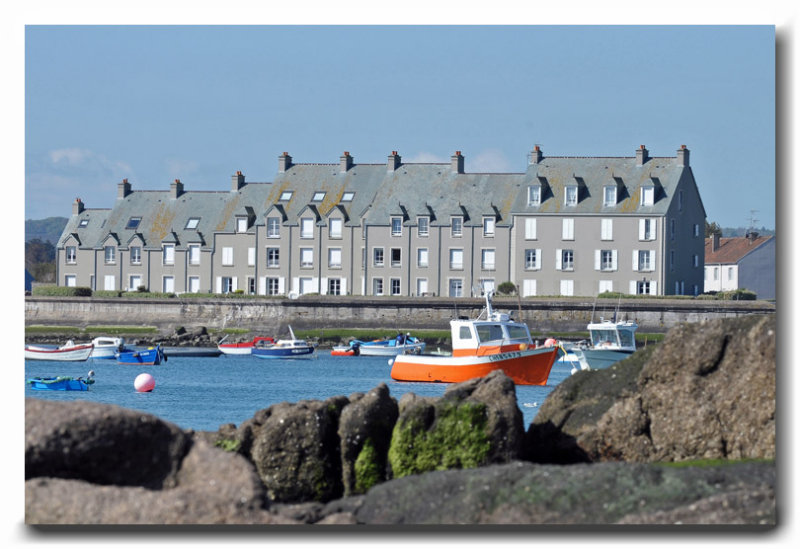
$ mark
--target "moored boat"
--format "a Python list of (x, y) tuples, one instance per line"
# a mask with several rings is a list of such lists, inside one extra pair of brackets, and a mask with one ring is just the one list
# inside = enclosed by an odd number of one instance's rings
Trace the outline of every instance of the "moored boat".
[(67, 376), (49, 377), (36, 377), (30, 378), (25, 382), (34, 390), (69, 391), (87, 391), (89, 385), (94, 384), (94, 371), (90, 370), (85, 380), (81, 377), (75, 378)]
[(92, 343), (84, 344), (76, 344), (70, 339), (66, 344), (60, 347), (50, 347), (34, 345), (25, 345), (25, 359), (33, 360), (54, 361), (85, 361), (91, 356), (93, 349)]
[(131, 350), (117, 353), (116, 357), (119, 364), (148, 365), (158, 365), (167, 360), (160, 345), (142, 350)]
[(112, 359), (116, 358), (116, 353), (125, 351), (125, 338), (117, 337), (99, 336), (91, 341), (94, 346), (91, 356), (92, 359)]
[(254, 347), (260, 343), (265, 344), (274, 344), (275, 340), (271, 337), (254, 337), (254, 339), (250, 341), (234, 343), (222, 343), (224, 339), (218, 343), (218, 348), (223, 354), (230, 355), (250, 355)]
[(407, 332), (404, 336), (401, 332), (397, 337), (365, 342), (361, 341), (354, 341), (350, 343), (350, 347), (357, 347), (360, 355), (365, 356), (396, 356), (402, 354), (419, 354), (423, 352), (425, 348), (425, 343), (417, 338), (411, 336)]
[(485, 295), (486, 307), (475, 319), (450, 320), (453, 350), (451, 355), (415, 354), (398, 355), (392, 362), (391, 377), (398, 381), (459, 382), (478, 377), (482, 377), (495, 370), (501, 370), (519, 385), (545, 385), (559, 352), (559, 346), (536, 347), (525, 323), (513, 321), (508, 314), (499, 313), (493, 310), (491, 299), (494, 292), (490, 291)]
[(331, 351), (331, 356), (359, 356), (360, 352), (360, 349), (358, 345), (344, 345), (340, 346), (334, 346)]
[(289, 325), (290, 339), (279, 340), (273, 344), (259, 344), (252, 349), (252, 355), (261, 358), (295, 358), (308, 357), (314, 353), (315, 346), (307, 341), (296, 338), (291, 327)]
[(604, 369), (628, 357), (636, 351), (635, 332), (638, 326), (634, 321), (622, 321), (616, 322), (601, 319), (600, 323), (591, 323), (587, 325), (590, 335), (590, 342), (574, 346), (572, 351), (577, 358), (582, 370), (589, 370)]

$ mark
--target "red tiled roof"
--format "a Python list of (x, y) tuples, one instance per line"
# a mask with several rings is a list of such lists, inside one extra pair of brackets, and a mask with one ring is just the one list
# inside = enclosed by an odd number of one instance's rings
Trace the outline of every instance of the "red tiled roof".
[(716, 251), (712, 251), (712, 238), (705, 238), (705, 264), (735, 264), (750, 252), (757, 248), (773, 237), (771, 236), (759, 236), (752, 240), (746, 237), (731, 237), (719, 239), (719, 246)]

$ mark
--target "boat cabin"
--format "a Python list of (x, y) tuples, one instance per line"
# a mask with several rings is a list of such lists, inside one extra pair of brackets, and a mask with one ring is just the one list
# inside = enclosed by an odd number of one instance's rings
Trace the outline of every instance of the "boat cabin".
[(453, 351), (454, 355), (474, 354), (480, 349), (484, 351), (505, 352), (511, 350), (516, 350), (533, 344), (528, 326), (524, 323), (512, 321), (509, 314), (496, 312), (492, 309), (491, 300), (491, 293), (486, 298), (486, 319), (481, 320), (482, 313), (477, 319), (469, 320), (459, 319), (450, 321)]
[(590, 334), (591, 346), (596, 348), (635, 349), (635, 332), (638, 326), (635, 322), (621, 322), (613, 323), (609, 321), (603, 321), (596, 324), (589, 324), (588, 327)]

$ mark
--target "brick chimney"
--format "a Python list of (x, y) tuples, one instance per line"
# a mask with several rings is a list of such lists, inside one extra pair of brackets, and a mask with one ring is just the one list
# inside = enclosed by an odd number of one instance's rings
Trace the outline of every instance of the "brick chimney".
[(344, 151), (342, 156), (340, 156), (340, 172), (343, 173), (348, 171), (353, 165), (353, 158), (348, 151)]
[(170, 198), (175, 199), (180, 196), (183, 192), (183, 184), (179, 179), (175, 179), (173, 183), (170, 184)]
[(245, 177), (241, 171), (237, 171), (232, 177), (232, 182), (231, 191), (236, 192), (240, 190), (245, 184)]
[(649, 159), (649, 153), (647, 149), (646, 149), (644, 145), (640, 145), (640, 148), (636, 150), (636, 166), (643, 166)]
[(540, 163), (543, 157), (543, 155), (539, 145), (536, 145), (533, 150), (530, 156), (529, 160), (529, 164), (532, 165)]
[(717, 232), (713, 233), (711, 237), (712, 241), (712, 251), (716, 251), (719, 249), (720, 245), (720, 234)]
[(285, 173), (292, 165), (292, 158), (287, 152), (283, 152), (279, 157), (279, 173)]
[(127, 179), (123, 179), (121, 183), (118, 183), (118, 200), (127, 197), (131, 192), (131, 185)]
[(77, 215), (81, 214), (84, 210), (85, 208), (83, 203), (80, 198), (76, 198), (74, 203), (73, 204), (72, 213), (73, 215)]
[(689, 167), (690, 153), (689, 149), (685, 145), (681, 145), (680, 149), (678, 149), (677, 154), (677, 161), (679, 166)]
[(393, 172), (398, 169), (401, 164), (401, 159), (400, 155), (398, 155), (397, 151), (393, 151), (388, 157), (387, 166), (387, 172), (389, 173)]
[(461, 153), (461, 151), (456, 151), (454, 155), (451, 158), (451, 173), (464, 174), (464, 158)]

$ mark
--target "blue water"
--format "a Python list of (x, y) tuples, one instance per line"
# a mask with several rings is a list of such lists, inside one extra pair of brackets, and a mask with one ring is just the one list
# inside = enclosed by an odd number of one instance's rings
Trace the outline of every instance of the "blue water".
[[(215, 431), (225, 423), (241, 424), (257, 411), (283, 401), (320, 400), (339, 395), (348, 396), (355, 392), (367, 392), (381, 383), (386, 383), (392, 396), (398, 400), (405, 393), (412, 392), (420, 396), (442, 396), (448, 384), (396, 382), (391, 379), (388, 359), (379, 357), (332, 357), (324, 350), (309, 359), (262, 359), (246, 356), (194, 357), (172, 357), (164, 364), (153, 366), (118, 365), (114, 360), (92, 360), (76, 363), (59, 363), (25, 360), (25, 379), (36, 376), (86, 376), (90, 369), (95, 371), (95, 383), (85, 392), (33, 390), (25, 383), (26, 397), (66, 401), (81, 400), (112, 404), (149, 413), (187, 429)], [(518, 404), (526, 430), (545, 398), (555, 386), (570, 375), (571, 366), (555, 363), (546, 386), (516, 386)], [(146, 372), (154, 377), (156, 385), (152, 393), (137, 393), (134, 388), (135, 377)]]

